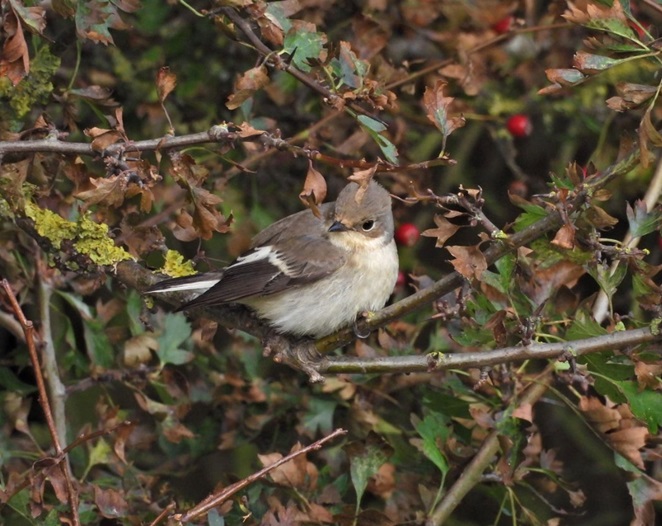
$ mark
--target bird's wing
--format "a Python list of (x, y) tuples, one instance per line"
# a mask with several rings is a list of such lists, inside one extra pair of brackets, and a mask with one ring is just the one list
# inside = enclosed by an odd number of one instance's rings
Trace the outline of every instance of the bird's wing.
[(311, 210), (307, 209), (285, 217), (270, 225), (260, 232), (252, 239), (251, 248), (257, 248), (263, 246), (277, 244), (287, 239), (301, 237), (303, 231), (307, 235), (322, 235), (332, 223), (331, 217), (333, 213), (335, 202), (321, 204), (319, 208), (322, 218), (317, 218)]
[[(290, 238), (280, 243), (254, 248), (240, 257), (223, 271), (222, 278), (208, 290), (193, 300), (181, 306), (178, 310), (186, 309), (197, 306), (212, 305), (231, 302), (238, 302), (245, 298), (271, 295), (292, 287), (317, 281), (333, 273), (346, 262), (347, 254), (324, 238), (319, 236), (302, 236), (295, 238)], [(204, 274), (199, 279), (204, 279)]]

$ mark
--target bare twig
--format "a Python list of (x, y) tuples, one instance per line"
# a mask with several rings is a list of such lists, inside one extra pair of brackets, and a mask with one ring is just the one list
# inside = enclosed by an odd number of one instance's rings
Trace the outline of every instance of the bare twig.
[(193, 508), (182, 514), (175, 514), (172, 518), (180, 523), (185, 523), (195, 519), (226, 501), (238, 492), (244, 489), (258, 480), (264, 477), (271, 471), (297, 457), (319, 449), (327, 442), (347, 433), (347, 431), (339, 428), (334, 431), (325, 437), (297, 451), (290, 453), (279, 460), (255, 473), (223, 489), (216, 493), (210, 495)]
[(39, 402), (44, 413), (48, 429), (57, 455), (60, 459), (57, 463), (64, 476), (71, 513), (72, 523), (76, 526), (80, 526), (80, 519), (78, 513), (78, 495), (74, 488), (72, 477), (64, 455), (59, 436), (49, 402), (34, 339), (34, 324), (26, 318), (7, 280), (3, 279), (1, 283), (9, 300), (15, 315), (22, 327), (24, 332), (30, 358), (33, 367), (39, 395)]
[(382, 357), (365, 359), (348, 356), (329, 357), (320, 361), (316, 370), (321, 374), (338, 374), (361, 373), (365, 374), (384, 373), (407, 373), (446, 369), (463, 369), (536, 359), (544, 359), (563, 358), (567, 355), (578, 356), (602, 351), (628, 348), (645, 343), (660, 341), (662, 337), (656, 330), (654, 334), (650, 328), (638, 328), (569, 342), (535, 343), (525, 346), (517, 346), (474, 352), (461, 352), (457, 353)]

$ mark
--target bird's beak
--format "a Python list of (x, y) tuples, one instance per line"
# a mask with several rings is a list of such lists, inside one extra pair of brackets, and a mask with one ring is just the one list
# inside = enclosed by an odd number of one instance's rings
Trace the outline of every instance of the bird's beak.
[(334, 223), (329, 227), (328, 231), (331, 232), (342, 232), (347, 231), (350, 229), (349, 228), (339, 221), (334, 221)]

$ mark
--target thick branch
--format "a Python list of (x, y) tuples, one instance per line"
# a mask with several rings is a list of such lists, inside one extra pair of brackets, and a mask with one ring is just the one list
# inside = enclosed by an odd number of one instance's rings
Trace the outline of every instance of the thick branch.
[(645, 343), (662, 340), (662, 334), (652, 332), (650, 328), (632, 329), (570, 342), (536, 343), (525, 346), (516, 346), (484, 351), (456, 353), (383, 357), (366, 359), (347, 356), (325, 358), (320, 363), (318, 369), (319, 374), (376, 373), (406, 373), (445, 369), (463, 369), (488, 366), (510, 362), (519, 362), (531, 359), (548, 359), (580, 356), (591, 353), (628, 348)]

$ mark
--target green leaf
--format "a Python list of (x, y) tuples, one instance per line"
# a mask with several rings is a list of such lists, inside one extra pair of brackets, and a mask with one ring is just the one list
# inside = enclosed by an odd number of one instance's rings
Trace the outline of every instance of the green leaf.
[(610, 300), (616, 292), (618, 287), (625, 277), (628, 270), (627, 266), (621, 262), (617, 262), (616, 267), (612, 269), (610, 265), (598, 263), (597, 265), (587, 265), (587, 272), (591, 275)]
[(424, 454), (440, 471), (444, 475), (448, 472), (449, 468), (448, 462), (440, 447), (448, 438), (450, 434), (449, 419), (440, 413), (430, 412), (423, 420), (419, 420), (416, 416), (412, 416), (412, 422), (417, 432), (423, 440), (422, 446), (422, 450)]
[(191, 333), (191, 327), (185, 317), (179, 314), (167, 314), (164, 321), (163, 333), (157, 339), (159, 346), (156, 352), (162, 364), (170, 363), (175, 365), (179, 365), (189, 362), (194, 358), (191, 352), (180, 349), (180, 345), (190, 337)]
[(365, 131), (370, 135), (380, 148), (386, 159), (386, 160), (392, 164), (398, 164), (398, 153), (396, 148), (391, 141), (379, 133), (387, 129), (383, 123), (364, 115), (359, 115), (357, 119)]
[(11, 370), (3, 366), (0, 370), (0, 385), (3, 391), (11, 391), (23, 395), (25, 395), (36, 391), (36, 386), (22, 382)]
[(652, 435), (656, 435), (660, 426), (662, 426), (662, 394), (656, 391), (640, 389), (638, 383), (633, 381), (616, 381), (615, 383), (619, 388), (626, 398), (634, 415), (638, 418), (646, 423)]
[(333, 420), (334, 412), (338, 404), (336, 400), (328, 400), (314, 397), (309, 400), (306, 412), (302, 418), (302, 423), (304, 428), (309, 434), (314, 435), (318, 433), (327, 434), (331, 432), (333, 428)]
[(566, 332), (565, 339), (571, 341), (578, 340), (605, 335), (607, 332), (594, 318), (583, 311), (579, 311), (576, 315), (572, 324)]
[(349, 42), (341, 41), (338, 57), (330, 61), (330, 72), (334, 78), (338, 80), (337, 88), (343, 85), (353, 89), (360, 89), (364, 84), (363, 80), (369, 70), (369, 64), (365, 61), (359, 59), (351, 48)]
[(519, 231), (542, 219), (548, 215), (547, 210), (540, 206), (528, 203), (530, 204), (521, 204), (517, 205), (525, 211), (525, 213), (519, 215), (516, 219), (513, 226), (515, 231)]
[(288, 33), (292, 27), (292, 23), (288, 17), (287, 10), (285, 7), (287, 2), (275, 1), (267, 3), (265, 14), (269, 19), (282, 29), (284, 33)]
[(628, 203), (626, 205), (626, 214), (628, 219), (631, 235), (634, 237), (641, 237), (657, 230), (662, 224), (662, 214), (659, 210), (654, 210), (650, 212), (647, 211), (647, 206), (643, 200), (636, 200), (634, 208)]
[(357, 495), (356, 509), (358, 511), (362, 497), (368, 484), (369, 479), (375, 475), (379, 469), (387, 460), (392, 453), (392, 449), (375, 434), (371, 434), (365, 442), (361, 443), (351, 443), (344, 447), (350, 461), (350, 474), (353, 485)]
[(364, 127), (371, 131), (379, 133), (388, 130), (384, 123), (365, 115), (358, 115), (357, 119)]
[(291, 55), (293, 64), (302, 71), (310, 73), (311, 67), (309, 60), (313, 59), (319, 59), (326, 42), (326, 35), (316, 32), (303, 30), (300, 28), (294, 28), (286, 34), (284, 41), (284, 51)]

